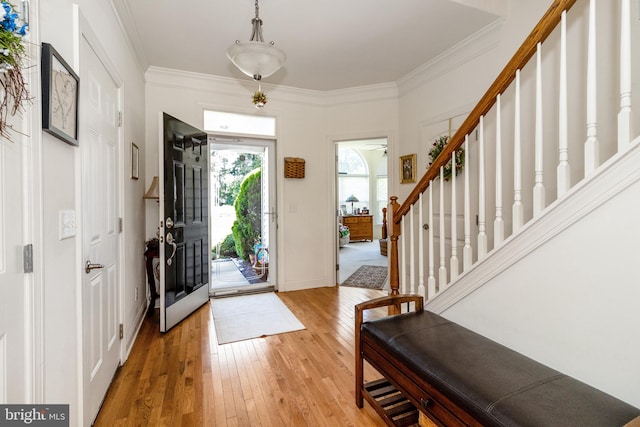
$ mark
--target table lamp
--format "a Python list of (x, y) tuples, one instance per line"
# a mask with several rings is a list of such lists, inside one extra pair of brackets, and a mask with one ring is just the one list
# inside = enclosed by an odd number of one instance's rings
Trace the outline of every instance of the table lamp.
[(359, 201), (352, 193), (345, 201), (346, 203), (350, 202), (352, 206), (352, 214), (354, 213), (354, 209), (353, 204), (355, 202), (359, 202)]

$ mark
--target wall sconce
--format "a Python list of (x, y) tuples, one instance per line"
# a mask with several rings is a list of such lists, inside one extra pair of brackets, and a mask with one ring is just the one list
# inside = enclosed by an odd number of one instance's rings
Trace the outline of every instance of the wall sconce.
[(158, 176), (154, 176), (151, 184), (149, 188), (142, 198), (146, 199), (154, 199), (159, 201), (159, 180)]

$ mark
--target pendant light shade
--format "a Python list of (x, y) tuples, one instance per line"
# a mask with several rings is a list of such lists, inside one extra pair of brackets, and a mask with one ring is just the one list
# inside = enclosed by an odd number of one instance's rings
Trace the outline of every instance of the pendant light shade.
[(274, 46), (274, 42), (267, 43), (263, 41), (262, 32), (262, 21), (259, 17), (259, 13), (258, 0), (255, 0), (255, 18), (252, 19), (252, 32), (250, 41), (244, 42), (237, 41), (227, 49), (227, 56), (236, 67), (245, 74), (257, 81), (270, 76), (280, 69), (286, 61), (286, 54), (280, 49)]

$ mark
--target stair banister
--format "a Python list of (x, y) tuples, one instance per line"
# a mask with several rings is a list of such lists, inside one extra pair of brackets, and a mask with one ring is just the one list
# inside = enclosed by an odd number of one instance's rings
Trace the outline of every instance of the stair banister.
[[(402, 205), (398, 204), (396, 195), (391, 197), (390, 210), (392, 232), (390, 236), (390, 295), (399, 295), (398, 239), (400, 235), (402, 218), (409, 213), (411, 206), (420, 200), (420, 195), (428, 189), (430, 182), (438, 177), (440, 170), (450, 159), (453, 153), (463, 145), (466, 136), (470, 134), (478, 126), (481, 117), (485, 116), (495, 105), (497, 97), (507, 89), (515, 79), (517, 72), (524, 67), (537, 51), (538, 44), (544, 42), (560, 22), (563, 12), (569, 10), (577, 0), (554, 0), (540, 20), (465, 120), (443, 149), (440, 154), (421, 178)], [(394, 308), (399, 311), (399, 307)]]

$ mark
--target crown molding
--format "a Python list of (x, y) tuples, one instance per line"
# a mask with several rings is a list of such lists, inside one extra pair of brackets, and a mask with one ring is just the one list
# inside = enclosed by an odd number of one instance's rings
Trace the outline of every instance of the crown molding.
[[(318, 106), (332, 106), (346, 104), (373, 102), (378, 102), (386, 100), (397, 100), (398, 95), (396, 83), (388, 83), (350, 88), (332, 91), (320, 91), (296, 88), (271, 84), (262, 82), (261, 85), (264, 91), (268, 93), (272, 100)], [(145, 74), (145, 79), (148, 85), (159, 87), (185, 88), (215, 92), (233, 96), (239, 94), (252, 93), (256, 88), (256, 82), (249, 80), (245, 80), (159, 67), (150, 66)]]
[(505, 19), (502, 18), (497, 20), (485, 27), (436, 57), (398, 80), (397, 83), (400, 97), (468, 62), (496, 48), (500, 42), (500, 35)]
[(126, 41), (130, 49), (133, 54), (134, 60), (143, 75), (150, 65), (142, 44), (139, 33), (131, 15), (127, 2), (123, 0), (110, 0), (110, 3), (122, 30), (122, 34)]

